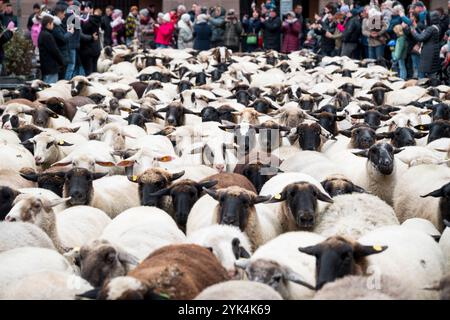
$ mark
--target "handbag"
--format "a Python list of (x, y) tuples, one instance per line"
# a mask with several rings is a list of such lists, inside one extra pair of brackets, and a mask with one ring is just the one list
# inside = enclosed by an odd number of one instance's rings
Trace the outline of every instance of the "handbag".
[(258, 41), (257, 35), (255, 34), (249, 34), (247, 35), (246, 44), (251, 45), (256, 45)]

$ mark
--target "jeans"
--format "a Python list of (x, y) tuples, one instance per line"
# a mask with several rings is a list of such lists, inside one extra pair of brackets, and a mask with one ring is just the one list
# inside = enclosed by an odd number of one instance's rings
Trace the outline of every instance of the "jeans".
[(399, 76), (404, 80), (408, 79), (407, 78), (407, 71), (406, 66), (405, 59), (400, 59), (396, 62), (398, 63), (399, 71)]
[(381, 45), (373, 47), (369, 46), (369, 58), (372, 59), (376, 59), (380, 58), (384, 56), (384, 45)]
[(67, 80), (71, 80), (74, 75), (75, 71), (76, 61), (76, 49), (70, 49), (69, 52), (69, 57), (70, 61), (67, 66), (64, 79)]
[(411, 53), (411, 57), (413, 69), (413, 78), (418, 78), (419, 76), (419, 69), (420, 59), (420, 55), (412, 54)]
[(169, 48), (169, 46), (168, 45), (160, 44), (156, 43), (156, 48)]
[(58, 80), (58, 73), (54, 74), (48, 74), (43, 76), (43, 81), (48, 84), (56, 83)]

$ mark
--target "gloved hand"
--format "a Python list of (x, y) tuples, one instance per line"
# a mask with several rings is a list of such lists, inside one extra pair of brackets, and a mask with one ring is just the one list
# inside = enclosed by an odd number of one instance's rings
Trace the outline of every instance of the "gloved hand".
[(387, 45), (391, 47), (396, 45), (396, 40), (393, 39), (389, 41)]
[(7, 29), (11, 31), (14, 31), (15, 27), (15, 25), (13, 21), (10, 21), (8, 25), (7, 24)]

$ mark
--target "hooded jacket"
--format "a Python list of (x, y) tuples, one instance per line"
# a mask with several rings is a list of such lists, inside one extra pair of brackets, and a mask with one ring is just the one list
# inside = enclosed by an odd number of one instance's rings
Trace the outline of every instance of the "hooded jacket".
[(226, 11), (222, 6), (220, 16), (217, 17), (213, 17), (209, 19), (209, 23), (211, 28), (212, 33), (211, 40), (213, 42), (219, 42), (224, 40), (225, 26), (225, 15)]

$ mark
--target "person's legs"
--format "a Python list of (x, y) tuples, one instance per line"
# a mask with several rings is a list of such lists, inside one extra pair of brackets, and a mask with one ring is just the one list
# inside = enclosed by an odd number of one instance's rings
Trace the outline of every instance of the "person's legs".
[(64, 78), (66, 80), (70, 80), (74, 76), (76, 61), (76, 51), (75, 49), (71, 49), (70, 51), (69, 49), (69, 57), (70, 61), (68, 65), (67, 66)]
[(420, 56), (416, 54), (411, 54), (412, 65), (413, 69), (413, 78), (418, 78), (419, 74), (419, 68), (420, 60)]
[(375, 49), (376, 47), (369, 46), (368, 49), (368, 58), (371, 59), (376, 59), (376, 51)]
[(357, 46), (357, 44), (355, 43), (343, 43), (342, 47), (341, 56), (346, 56), (352, 58), (352, 55), (355, 50)]
[(375, 59), (378, 59), (384, 57), (384, 45), (379, 45), (381, 46), (376, 46), (375, 49), (375, 53), (376, 55)]
[(398, 59), (399, 75), (401, 79), (405, 80), (407, 79), (407, 72), (406, 68), (405, 59), (400, 59), (399, 61)]
[(54, 74), (50, 74), (46, 75), (43, 76), (43, 81), (48, 84), (56, 83), (58, 80), (58, 73)]

